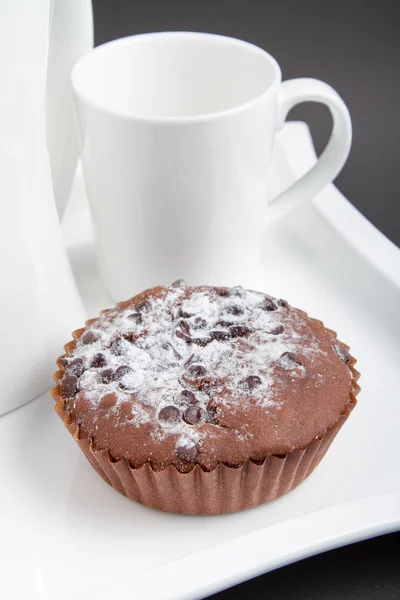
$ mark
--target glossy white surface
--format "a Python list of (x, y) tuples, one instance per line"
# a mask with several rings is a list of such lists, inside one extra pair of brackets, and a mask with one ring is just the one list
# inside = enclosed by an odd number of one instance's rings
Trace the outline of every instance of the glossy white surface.
[[(10, 600), (120, 600), (128, 598), (177, 600), (199, 598), (247, 578), (317, 552), (398, 528), (400, 524), (400, 487), (398, 423), (400, 416), (398, 397), (400, 270), (400, 252), (360, 215), (332, 185), (308, 206), (303, 206), (265, 237), (264, 268), (257, 287), (287, 298), (337, 330), (359, 359), (362, 389), (358, 405), (318, 469), (297, 490), (270, 504), (237, 514), (208, 517), (191, 517), (161, 513), (131, 502), (108, 487), (93, 470), (52, 410), (53, 401), (46, 395), (0, 419), (0, 532), (1, 596)], [(95, 255), (81, 180), (76, 181), (65, 217), (64, 230), (78, 283), (90, 315), (110, 304), (95, 271)], [(305, 126), (289, 123), (279, 135), (273, 163), (273, 193), (277, 192), (312, 164), (313, 154)]]
[(76, 100), (84, 175), (96, 231), (100, 274), (106, 288), (114, 299), (120, 300), (141, 289), (183, 277), (196, 284), (202, 282), (224, 284), (236, 276), (246, 286), (253, 287), (261, 267), (259, 260), (265, 229), (263, 217), (269, 195), (269, 167), (274, 139), (288, 112), (296, 103), (308, 101), (323, 103), (331, 110), (334, 126), (330, 140), (318, 162), (303, 179), (275, 199), (271, 217), (276, 219), (319, 191), (337, 175), (346, 160), (351, 144), (351, 122), (346, 106), (331, 86), (313, 79), (297, 79), (281, 83), (280, 67), (268, 53), (246, 42), (210, 34), (165, 32), (128, 37), (100, 46), (80, 60), (73, 70), (72, 79)]

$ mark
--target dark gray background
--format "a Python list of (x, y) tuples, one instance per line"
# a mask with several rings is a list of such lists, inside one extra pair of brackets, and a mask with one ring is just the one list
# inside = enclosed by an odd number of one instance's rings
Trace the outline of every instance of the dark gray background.
[[(354, 135), (353, 148), (347, 163), (336, 181), (339, 188), (351, 202), (391, 240), (400, 245), (400, 205), (398, 188), (399, 148), (399, 120), (400, 88), (397, 58), (400, 54), (400, 34), (399, 30), (400, 0), (349, 0), (345, 1), (311, 0), (173, 0), (93, 0), (96, 44), (131, 34), (165, 30), (188, 30), (212, 32), (241, 38), (256, 44), (270, 52), (280, 63), (284, 79), (309, 76), (327, 81), (342, 95), (352, 114)], [(310, 124), (317, 149), (322, 149), (329, 135), (330, 119), (327, 109), (318, 105), (303, 105), (292, 110), (291, 118), (305, 120)]]
[[(167, 30), (187, 30), (211, 32), (238, 37), (259, 45), (275, 56), (281, 66), (284, 79), (299, 77), (314, 77), (327, 81), (342, 95), (352, 114), (354, 136), (352, 152), (336, 184), (349, 200), (392, 241), (400, 246), (400, 207), (398, 186), (399, 152), (399, 118), (400, 90), (397, 58), (400, 54), (400, 0), (258, 0), (145, 0), (93, 0), (96, 44), (131, 34)], [(274, 600), (383, 600), (400, 599), (400, 570), (398, 566), (400, 534), (393, 534), (321, 555), (281, 569), (216, 595), (215, 600), (250, 598)], [(306, 120), (311, 127), (316, 147), (320, 152), (328, 137), (331, 125), (327, 109), (317, 105), (302, 105), (293, 110), (290, 117), (297, 120)], [(203, 570), (199, 564), (199, 578)]]

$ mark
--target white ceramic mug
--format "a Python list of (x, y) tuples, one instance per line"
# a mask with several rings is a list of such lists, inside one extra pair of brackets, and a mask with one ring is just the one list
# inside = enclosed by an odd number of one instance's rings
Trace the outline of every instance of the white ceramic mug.
[(251, 272), (258, 266), (265, 227), (264, 217), (268, 195), (269, 167), (275, 134), (294, 105), (307, 101), (321, 102), (330, 108), (333, 119), (333, 130), (327, 146), (314, 167), (290, 188), (271, 202), (274, 212), (283, 214), (316, 194), (338, 174), (348, 155), (351, 144), (351, 122), (347, 108), (339, 96), (329, 85), (313, 79), (296, 79), (281, 83), (281, 71), (275, 59), (262, 49), (240, 40), (203, 33), (165, 32), (128, 37), (100, 46), (80, 60), (73, 70), (72, 81), (75, 94), (85, 181), (96, 232), (101, 277), (110, 295), (116, 299), (126, 298), (143, 288), (183, 278), (192, 284), (251, 284)]

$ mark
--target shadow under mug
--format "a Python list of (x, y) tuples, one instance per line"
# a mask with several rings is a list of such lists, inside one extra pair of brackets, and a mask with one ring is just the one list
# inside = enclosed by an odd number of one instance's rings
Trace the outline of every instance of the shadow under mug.
[(80, 137), (84, 178), (95, 228), (100, 274), (108, 293), (116, 300), (124, 299), (145, 288), (183, 278), (190, 284), (251, 285), (260, 263), (262, 240), (266, 230), (265, 214), (268, 196), (269, 168), (275, 133), (281, 128), (288, 113), (296, 103), (310, 101), (324, 103), (332, 113), (333, 129), (327, 145), (315, 166), (281, 195), (269, 202), (268, 213), (278, 219), (316, 194), (338, 174), (347, 158), (351, 144), (351, 121), (347, 108), (338, 94), (327, 84), (315, 79), (295, 79), (281, 83), (281, 71), (275, 59), (265, 51), (249, 43), (228, 37), (201, 33), (165, 32), (133, 36), (108, 43), (96, 48), (77, 63), (72, 75)]

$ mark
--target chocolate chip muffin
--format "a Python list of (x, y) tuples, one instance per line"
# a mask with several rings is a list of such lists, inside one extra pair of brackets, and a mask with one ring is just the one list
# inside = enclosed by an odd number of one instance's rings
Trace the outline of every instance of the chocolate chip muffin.
[(66, 354), (58, 359), (59, 371), (55, 374), (56, 386), (52, 391), (57, 411), (93, 466), (110, 485), (130, 498), (156, 508), (183, 513), (200, 514), (222, 513), (255, 506), (288, 492), (304, 480), (319, 462), (356, 402), (358, 374), (347, 347), (336, 339), (336, 334), (285, 301), (241, 288), (191, 287), (180, 281), (171, 285), (152, 288), (104, 313), (73, 334), (74, 340), (66, 345)]

